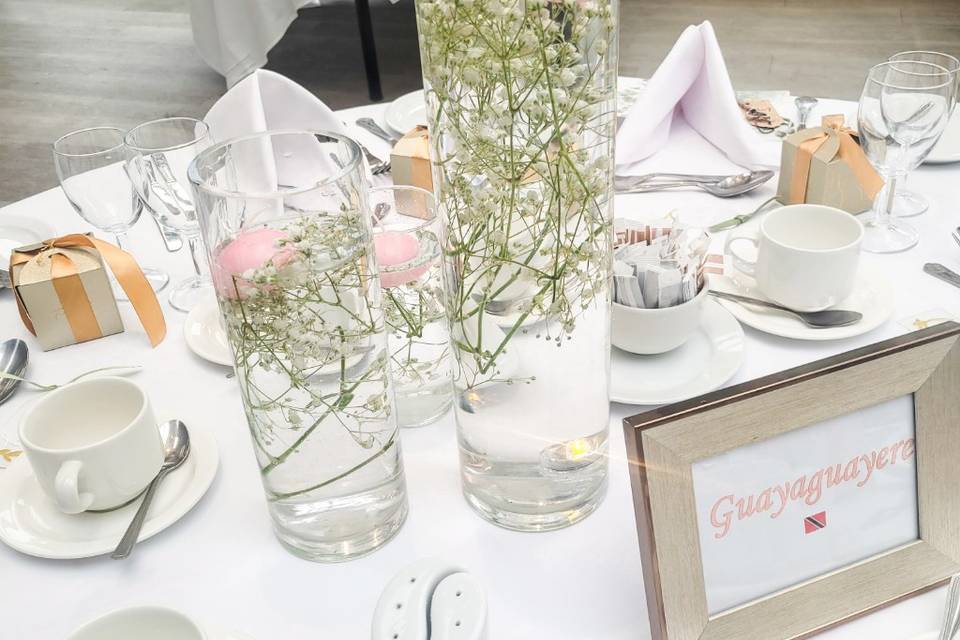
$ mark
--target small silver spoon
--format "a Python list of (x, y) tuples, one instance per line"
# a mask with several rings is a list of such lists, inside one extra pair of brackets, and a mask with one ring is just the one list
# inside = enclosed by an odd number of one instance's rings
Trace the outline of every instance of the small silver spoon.
[(644, 193), (682, 187), (696, 187), (718, 197), (730, 197), (742, 194), (753, 190), (769, 180), (773, 175), (773, 171), (758, 171), (724, 177), (716, 182), (705, 182), (693, 180), (680, 180), (668, 182), (655, 182), (643, 183), (632, 189), (619, 192), (622, 193)]
[(959, 245), (960, 245), (960, 227), (956, 227), (952, 232), (952, 236), (955, 242)]
[(140, 532), (148, 514), (149, 508), (157, 488), (164, 477), (183, 463), (189, 455), (190, 449), (189, 433), (185, 424), (178, 420), (171, 420), (160, 426), (160, 433), (164, 449), (164, 461), (160, 470), (145, 491), (143, 500), (135, 515), (115, 550), (110, 557), (114, 559), (123, 559), (129, 556), (138, 539)]
[(658, 180), (665, 180), (671, 182), (681, 181), (703, 183), (718, 183), (727, 179), (734, 179), (738, 181), (751, 181), (757, 179), (772, 177), (773, 172), (768, 170), (762, 170), (726, 175), (702, 174), (658, 173), (652, 173), (634, 176), (614, 176), (615, 191), (626, 191), (645, 186), (656, 186)]
[[(13, 375), (21, 378), (28, 364), (29, 351), (27, 345), (22, 339), (12, 338), (0, 343), (0, 371)], [(15, 378), (2, 378), (0, 382), (0, 405), (10, 398), (22, 381)]]
[(821, 311), (809, 312), (797, 311), (772, 302), (726, 292), (711, 290), (709, 294), (719, 298), (752, 305), (766, 307), (781, 311), (795, 316), (808, 326), (812, 328), (828, 328), (848, 326), (860, 321), (863, 317), (860, 312), (845, 310), (829, 309)]
[(801, 130), (807, 128), (807, 121), (812, 110), (816, 106), (818, 102), (816, 98), (808, 96), (800, 96), (795, 99), (795, 104), (798, 111), (798, 119), (797, 130)]

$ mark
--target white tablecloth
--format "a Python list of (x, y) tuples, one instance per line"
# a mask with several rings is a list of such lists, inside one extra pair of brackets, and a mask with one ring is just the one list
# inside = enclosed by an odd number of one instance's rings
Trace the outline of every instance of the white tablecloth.
[[(351, 640), (369, 637), (370, 616), (383, 585), (402, 567), (421, 557), (441, 556), (469, 568), (488, 589), (490, 640), (634, 640), (650, 638), (621, 422), (638, 408), (612, 405), (609, 496), (595, 514), (573, 527), (552, 533), (528, 534), (505, 531), (476, 517), (460, 495), (454, 417), (402, 435), (411, 509), (409, 519), (396, 539), (368, 557), (340, 565), (315, 564), (292, 557), (273, 539), (235, 380), (225, 378), (226, 370), (194, 357), (181, 337), (183, 316), (165, 305), (170, 336), (157, 349), (151, 350), (128, 305), (122, 305), (128, 332), (43, 354), (20, 323), (9, 292), (0, 295), (0, 337), (21, 336), (33, 347), (29, 375), (40, 381), (59, 381), (94, 367), (137, 362), (146, 368), (135, 379), (149, 390), (160, 419), (178, 416), (193, 428), (212, 430), (220, 444), (220, 474), (201, 504), (174, 526), (141, 545), (129, 561), (117, 562), (105, 557), (76, 561), (53, 561), (30, 558), (0, 545), (0, 639), (60, 640), (83, 621), (118, 607), (151, 603), (179, 608), (214, 624), (242, 631), (259, 640)], [(913, 221), (924, 234), (918, 247), (899, 255), (864, 255), (863, 261), (881, 272), (898, 298), (891, 320), (870, 334), (838, 343), (806, 343), (779, 339), (747, 329), (747, 357), (733, 384), (903, 333), (914, 319), (959, 314), (960, 291), (920, 272), (923, 263), (934, 259), (960, 272), (960, 252), (948, 233), (958, 222), (957, 195), (960, 166), (925, 167), (910, 178), (910, 186), (931, 198), (931, 211)], [(941, 588), (822, 634), (823, 640), (902, 640), (938, 628), (944, 596)], [(747, 197), (728, 201), (690, 192), (617, 197), (618, 215), (656, 217), (675, 207), (684, 219), (705, 224), (743, 212), (773, 194), (773, 184)], [(0, 212), (41, 217), (63, 233), (86, 228), (57, 188), (5, 207)], [(187, 253), (165, 254), (152, 222), (142, 221), (134, 231), (134, 250), (143, 264), (163, 265), (180, 277), (190, 273)], [(23, 389), (0, 409), (0, 431), (10, 431), (36, 393)], [(382, 107), (360, 107), (340, 113), (351, 124), (359, 115), (380, 115)], [(386, 153), (386, 145), (362, 132), (355, 134), (375, 152)], [(824, 106), (828, 113), (840, 106), (849, 111), (851, 104)], [(665, 151), (683, 156), (683, 148)]]
[(190, 0), (191, 22), (195, 45), (201, 58), (211, 67), (225, 77), (228, 88), (255, 69), (262, 67), (267, 63), (267, 54), (281, 38), (296, 17), (299, 9), (306, 6), (319, 4), (319, 0)]

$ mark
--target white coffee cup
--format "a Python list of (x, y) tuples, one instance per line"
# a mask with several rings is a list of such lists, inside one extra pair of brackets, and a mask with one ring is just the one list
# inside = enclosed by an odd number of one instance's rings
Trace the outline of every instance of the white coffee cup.
[(21, 443), (41, 487), (63, 512), (73, 514), (89, 510), (105, 510), (123, 505), (141, 493), (160, 469), (163, 462), (163, 448), (157, 424), (148, 397), (140, 386), (124, 378), (102, 377), (73, 383), (51, 392), (39, 400), (28, 412), (20, 423), (19, 432)]
[(189, 617), (175, 610), (152, 606), (142, 606), (123, 609), (109, 613), (86, 624), (71, 634), (66, 640), (205, 640), (207, 637), (200, 625)]
[[(861, 240), (864, 232), (862, 224), (853, 216), (839, 209), (819, 205), (800, 204), (781, 207), (767, 214), (761, 222), (757, 236), (733, 235), (726, 240), (725, 253), (730, 255), (735, 269), (755, 279), (760, 292), (771, 300), (798, 311), (816, 311), (826, 309), (839, 303), (851, 293), (854, 287), (859, 261)], [(736, 242), (748, 242), (756, 246), (757, 256), (754, 262), (736, 253)]]

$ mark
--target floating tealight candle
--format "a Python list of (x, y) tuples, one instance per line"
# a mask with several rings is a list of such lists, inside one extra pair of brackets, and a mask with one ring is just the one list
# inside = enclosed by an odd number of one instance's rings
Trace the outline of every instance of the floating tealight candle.
[(279, 268), (289, 264), (295, 254), (294, 247), (281, 245), (281, 241), (288, 237), (284, 231), (266, 228), (243, 231), (217, 253), (213, 275), (214, 283), (221, 295), (229, 298), (246, 297), (252, 285), (243, 275), (261, 268), (272, 262), (274, 267)]
[(415, 281), (428, 271), (431, 263), (415, 264), (408, 268), (402, 268), (416, 259), (420, 252), (420, 241), (414, 234), (401, 231), (383, 231), (374, 234), (374, 242), (377, 261), (380, 272), (380, 283), (383, 288), (392, 288)]

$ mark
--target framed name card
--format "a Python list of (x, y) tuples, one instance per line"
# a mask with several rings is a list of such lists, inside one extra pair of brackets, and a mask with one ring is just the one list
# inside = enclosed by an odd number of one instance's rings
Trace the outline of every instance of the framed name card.
[(940, 584), (960, 569), (960, 324), (950, 322), (625, 419), (624, 423), (653, 640), (764, 640), (801, 638)]

